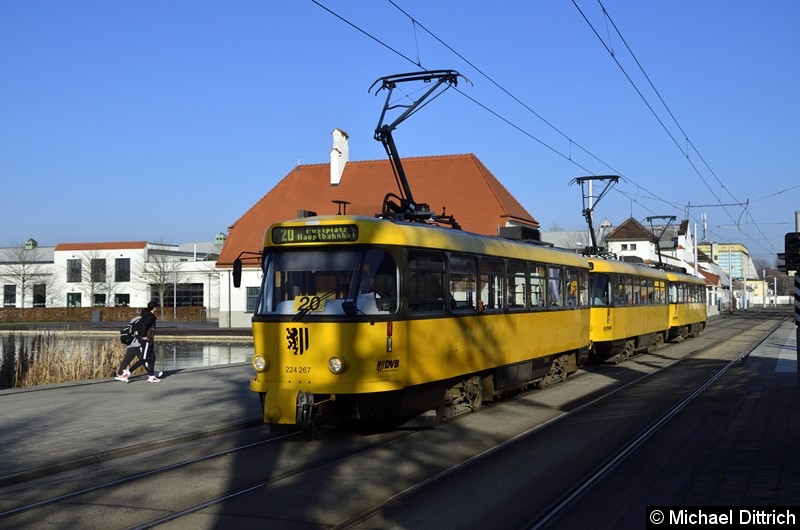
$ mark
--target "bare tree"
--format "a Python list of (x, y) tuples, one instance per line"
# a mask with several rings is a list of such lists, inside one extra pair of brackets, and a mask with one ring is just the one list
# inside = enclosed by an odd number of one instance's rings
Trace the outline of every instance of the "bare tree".
[(29, 247), (24, 244), (12, 243), (11, 247), (5, 249), (6, 260), (0, 264), (0, 278), (18, 288), (21, 299), (21, 308), (25, 309), (25, 300), (27, 295), (33, 293), (35, 284), (51, 284), (52, 275), (48, 272), (42, 251), (37, 246)]
[(106, 254), (97, 249), (84, 251), (80, 253), (80, 263), (81, 267), (79, 289), (85, 293), (88, 297), (90, 305), (95, 306), (96, 295), (101, 294), (105, 295), (106, 299), (103, 305), (107, 306), (112, 295), (114, 287), (113, 277), (107, 269), (107, 261)]
[(174, 291), (177, 284), (182, 282), (184, 274), (180, 269), (180, 260), (175, 254), (171, 254), (167, 249), (159, 248), (168, 245), (164, 243), (155, 243), (153, 248), (149, 250), (146, 260), (140, 263), (138, 267), (138, 278), (148, 286), (155, 290), (158, 298), (156, 302), (162, 307), (167, 296), (171, 294), (174, 295)]
[(753, 262), (757, 272), (760, 279), (764, 279), (764, 272), (770, 268), (774, 268), (775, 260), (769, 260), (765, 258), (753, 257)]

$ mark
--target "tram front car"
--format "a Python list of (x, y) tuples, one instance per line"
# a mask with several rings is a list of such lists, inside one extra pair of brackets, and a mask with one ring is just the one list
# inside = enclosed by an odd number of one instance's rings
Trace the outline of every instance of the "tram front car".
[(252, 323), (255, 351), (252, 364), (257, 373), (249, 388), (261, 396), (265, 423), (296, 424), (307, 428), (314, 422), (329, 419), (336, 421), (348, 416), (356, 418), (379, 417), (392, 411), (380, 410), (380, 400), (359, 403), (359, 395), (390, 392), (402, 388), (404, 360), (392, 351), (393, 324), (391, 317), (398, 309), (398, 262), (389, 247), (370, 246), (362, 242), (375, 240), (382, 223), (360, 222), (351, 217), (335, 216), (310, 225), (307, 221), (288, 222), (272, 225), (265, 236), (262, 289)]

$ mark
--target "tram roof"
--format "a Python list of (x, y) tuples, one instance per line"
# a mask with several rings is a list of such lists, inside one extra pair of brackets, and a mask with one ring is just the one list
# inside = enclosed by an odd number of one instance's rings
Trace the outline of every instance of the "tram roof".
[(599, 272), (634, 275), (647, 277), (664, 280), (668, 279), (667, 273), (663, 270), (648, 266), (634, 263), (598, 258), (588, 258), (591, 264), (594, 272)]
[[(489, 236), (422, 223), (401, 222), (362, 216), (321, 216), (303, 219), (299, 219), (273, 224), (270, 228), (277, 226), (330, 226), (350, 224), (357, 224), (359, 228), (359, 238), (356, 244), (392, 245), (489, 255), (514, 259), (553, 263), (584, 268), (588, 268), (588, 261), (582, 256), (572, 252), (507, 239), (496, 236)], [(332, 246), (343, 243), (327, 243)]]
[(698, 277), (688, 274), (680, 272), (670, 271), (666, 271), (667, 276), (669, 280), (673, 282), (680, 281), (689, 283), (706, 284), (705, 278)]

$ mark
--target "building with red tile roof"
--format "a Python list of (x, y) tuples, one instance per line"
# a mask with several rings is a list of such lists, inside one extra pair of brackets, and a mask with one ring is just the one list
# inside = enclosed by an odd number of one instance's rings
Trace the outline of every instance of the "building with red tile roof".
[[(298, 165), (239, 219), (231, 227), (217, 265), (221, 268), (229, 268), (236, 257), (243, 251), (256, 252), (261, 250), (266, 229), (272, 223), (298, 217), (298, 210), (313, 211), (322, 216), (340, 213), (373, 216), (381, 211), (384, 198), (388, 192), (400, 194), (389, 160), (348, 162), (338, 183), (331, 183), (329, 164)], [(431, 211), (453, 215), (464, 231), (497, 236), (499, 227), (521, 225), (538, 229), (540, 224), (511, 194), (474, 154), (407, 158), (402, 161), (416, 202), (429, 204)]]
[[(401, 194), (390, 160), (348, 161), (347, 133), (335, 128), (329, 164), (314, 164), (298, 165), (231, 226), (217, 264), (222, 276), (229, 272), (235, 259), (243, 252), (258, 252), (262, 249), (264, 235), (270, 224), (299, 217), (299, 210), (311, 211), (320, 215), (345, 214), (373, 216), (380, 212), (387, 193)], [(403, 158), (402, 163), (414, 200), (418, 203), (427, 203), (433, 213), (452, 215), (464, 231), (497, 236), (501, 227), (522, 226), (537, 230), (540, 224), (512, 195), (474, 154), (436, 156)], [(249, 325), (249, 316), (245, 311), (245, 292), (254, 293), (259, 281), (254, 273), (249, 280), (243, 282), (243, 289), (229, 291), (230, 304), (225, 308), (228, 298), (223, 292), (219, 325)], [(257, 262), (245, 262), (245, 268), (256, 269)]]

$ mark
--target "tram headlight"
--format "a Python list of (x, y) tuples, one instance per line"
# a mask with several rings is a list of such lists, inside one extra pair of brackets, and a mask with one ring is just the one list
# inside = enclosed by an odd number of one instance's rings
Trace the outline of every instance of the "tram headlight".
[(328, 367), (330, 371), (334, 374), (341, 374), (347, 369), (347, 365), (344, 359), (338, 356), (334, 356), (329, 359), (328, 363)]
[(269, 360), (264, 356), (260, 354), (253, 355), (252, 364), (253, 368), (258, 372), (263, 372), (267, 370), (269, 366)]

